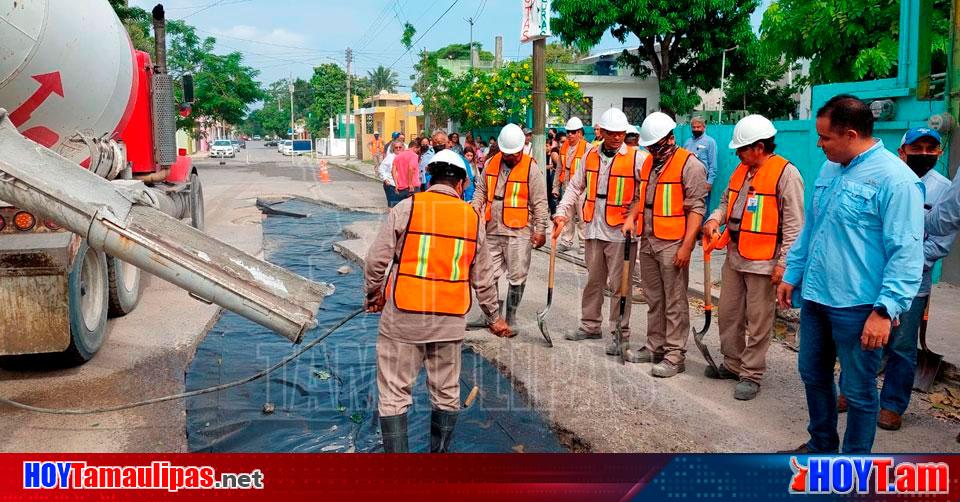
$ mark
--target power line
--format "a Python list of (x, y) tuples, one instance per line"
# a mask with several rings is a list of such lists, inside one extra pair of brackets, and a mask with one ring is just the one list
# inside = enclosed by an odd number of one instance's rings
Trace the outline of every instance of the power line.
[(391, 69), (399, 62), (402, 57), (409, 53), (412, 48), (417, 45), (419, 41), (437, 25), (446, 15), (448, 13), (455, 7), (460, 0), (454, 0), (450, 6), (432, 23), (427, 29), (427, 30), (420, 35), (401, 56), (396, 59), (389, 67)]

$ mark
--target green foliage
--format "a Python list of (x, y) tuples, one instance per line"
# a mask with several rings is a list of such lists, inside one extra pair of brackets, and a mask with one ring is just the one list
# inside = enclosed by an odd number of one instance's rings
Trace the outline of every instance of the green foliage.
[(597, 44), (608, 30), (615, 37), (623, 43), (631, 33), (641, 40), (637, 56), (624, 50), (620, 61), (632, 67), (635, 75), (643, 77), (656, 76), (659, 81), (661, 96), (661, 109), (681, 114), (689, 113), (699, 102), (695, 89), (707, 91), (719, 87), (721, 59), (723, 49), (749, 43), (753, 36), (748, 18), (758, 4), (758, 0), (704, 0), (679, 4), (672, 0), (624, 0), (617, 2), (605, 0), (553, 0), (553, 9), (559, 16), (552, 19), (552, 28), (562, 41), (584, 51)]
[[(800, 75), (801, 65), (787, 61), (778, 53), (772, 51), (770, 46), (757, 38), (748, 44), (742, 46), (728, 58), (728, 72), (725, 87), (725, 109), (741, 109), (760, 114), (772, 119), (785, 118), (796, 112), (797, 102), (794, 96), (801, 92), (807, 81)], [(791, 70), (793, 74), (792, 83), (787, 76)]]
[(582, 52), (573, 47), (558, 43), (552, 42), (546, 45), (545, 52), (545, 61), (548, 63), (559, 63), (564, 64), (575, 63), (582, 58), (587, 56), (589, 52)]
[(375, 94), (382, 90), (392, 93), (396, 93), (396, 88), (399, 82), (397, 73), (392, 70), (381, 65), (379, 65), (376, 69), (368, 72), (367, 78), (370, 83), (370, 90)]
[[(458, 60), (470, 60), (470, 44), (451, 44), (433, 52), (437, 59)], [(479, 61), (494, 61), (494, 56), (491, 52), (482, 50), (482, 44), (478, 42), (474, 42), (474, 46), (478, 54)]]
[[(858, 80), (867, 80), (895, 76), (897, 67), (900, 0), (776, 0), (764, 14), (760, 32), (773, 49), (785, 55), (788, 60), (810, 59), (810, 80), (815, 84)], [(934, 0), (933, 18), (930, 26), (920, 29), (931, 29), (931, 46), (934, 71), (944, 71), (949, 41), (949, 0)]]
[(449, 111), (455, 107), (450, 95), (447, 91), (449, 82), (452, 78), (452, 72), (438, 66), (438, 60), (437, 53), (431, 53), (423, 51), (419, 62), (414, 65), (415, 72), (413, 90), (422, 100), (425, 114), (432, 124), (444, 124), (450, 116)]
[(314, 99), (309, 111), (314, 115), (312, 121), (308, 124), (311, 130), (316, 131), (326, 128), (328, 119), (339, 114), (345, 113), (346, 86), (347, 74), (345, 70), (336, 64), (328, 63), (314, 68), (310, 83), (314, 91)]
[(409, 22), (405, 22), (403, 26), (404, 30), (401, 38), (401, 42), (406, 49), (409, 50), (411, 49), (413, 44), (412, 40), (416, 33), (415, 27)]
[[(518, 62), (509, 64), (492, 73), (485, 73), (473, 71), (451, 79), (447, 84), (450, 106), (444, 111), (451, 117), (459, 121), (466, 130), (490, 126), (499, 126), (509, 122), (523, 123), (529, 109), (532, 105), (532, 68), (529, 62)], [(553, 108), (552, 112), (559, 113), (562, 105), (581, 101), (583, 97), (578, 85), (559, 72), (547, 68), (546, 78), (547, 100)]]
[(146, 52), (154, 56), (154, 39), (150, 34), (151, 30), (152, 18), (151, 14), (144, 10), (138, 7), (130, 7), (126, 6), (124, 0), (110, 0), (110, 3), (127, 31), (133, 45), (135, 49)]

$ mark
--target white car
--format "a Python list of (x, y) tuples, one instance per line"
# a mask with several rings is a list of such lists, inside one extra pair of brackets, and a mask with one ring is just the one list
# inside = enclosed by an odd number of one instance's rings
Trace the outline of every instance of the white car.
[(219, 158), (226, 158), (224, 157), (234, 158), (236, 154), (236, 151), (233, 144), (230, 140), (216, 140), (211, 147), (209, 155), (210, 157)]
[(284, 144), (287, 142), (283, 140), (277, 140), (277, 152), (279, 153), (283, 153), (284, 148)]
[(293, 144), (292, 140), (285, 140), (281, 142), (279, 147), (282, 154), (286, 156), (290, 156), (293, 155)]

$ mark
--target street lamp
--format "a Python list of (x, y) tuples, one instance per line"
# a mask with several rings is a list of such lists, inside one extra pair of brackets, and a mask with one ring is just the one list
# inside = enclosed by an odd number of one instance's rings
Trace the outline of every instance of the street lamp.
[(721, 75), (720, 94), (720, 104), (718, 116), (718, 123), (722, 123), (723, 101), (725, 96), (724, 92), (725, 80), (725, 66), (726, 54), (727, 52), (735, 50), (739, 48), (739, 45), (723, 50), (722, 55)]

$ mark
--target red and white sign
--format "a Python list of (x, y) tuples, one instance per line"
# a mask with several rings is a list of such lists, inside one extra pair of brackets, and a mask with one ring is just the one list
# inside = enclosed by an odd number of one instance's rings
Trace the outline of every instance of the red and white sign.
[(550, 24), (551, 0), (522, 0), (523, 10), (521, 33), (521, 42), (529, 42), (533, 40), (552, 36)]

